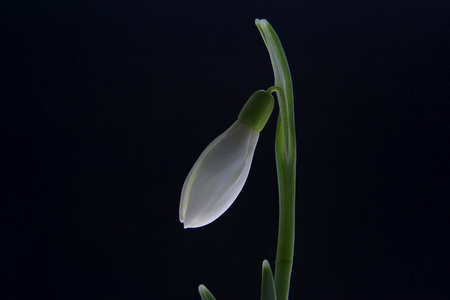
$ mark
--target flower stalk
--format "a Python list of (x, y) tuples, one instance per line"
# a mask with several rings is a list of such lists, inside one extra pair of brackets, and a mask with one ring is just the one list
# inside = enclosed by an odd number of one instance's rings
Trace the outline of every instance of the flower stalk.
[(263, 20), (256, 19), (255, 23), (260, 32), (269, 53), (273, 69), (275, 80), (275, 88), (267, 90), (269, 92), (276, 91), (279, 107), (279, 113), (276, 132), (275, 151), (279, 191), (279, 224), (277, 250), (275, 268), (275, 287), (278, 300), (287, 300), (289, 295), (290, 280), (293, 262), (295, 234), (295, 195), (296, 173), (296, 144), (294, 110), (292, 81), (288, 64), (282, 45), (276, 33), (267, 20)]

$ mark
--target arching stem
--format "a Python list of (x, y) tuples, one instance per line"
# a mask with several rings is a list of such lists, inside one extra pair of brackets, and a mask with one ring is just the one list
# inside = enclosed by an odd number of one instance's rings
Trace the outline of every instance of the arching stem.
[(290, 281), (293, 262), (295, 231), (295, 195), (296, 173), (296, 144), (294, 110), (293, 93), (292, 82), (289, 68), (285, 54), (278, 36), (269, 23), (265, 20), (256, 19), (255, 23), (259, 30), (268, 50), (273, 68), (275, 80), (275, 87), (268, 88), (268, 92), (276, 92), (279, 105), (279, 113), (276, 133), (275, 150), (279, 191), (279, 222), (278, 239), (275, 269), (275, 284), (277, 300), (287, 300), (289, 296)]

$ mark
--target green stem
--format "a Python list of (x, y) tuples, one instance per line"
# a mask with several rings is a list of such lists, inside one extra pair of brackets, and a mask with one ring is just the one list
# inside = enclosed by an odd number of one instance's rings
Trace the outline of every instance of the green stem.
[(269, 93), (271, 93), (269, 94), (276, 92), (282, 92), (282, 89), (276, 86), (272, 86), (265, 91)]
[(280, 41), (276, 33), (267, 21), (256, 19), (255, 22), (268, 49), (273, 68), (276, 88), (268, 91), (276, 91), (279, 105), (279, 114), (276, 135), (275, 150), (279, 191), (279, 225), (277, 251), (275, 269), (275, 284), (277, 300), (287, 300), (289, 295), (290, 278), (292, 269), (294, 249), (295, 231), (295, 194), (296, 172), (296, 148), (295, 125), (292, 81), (286, 57)]

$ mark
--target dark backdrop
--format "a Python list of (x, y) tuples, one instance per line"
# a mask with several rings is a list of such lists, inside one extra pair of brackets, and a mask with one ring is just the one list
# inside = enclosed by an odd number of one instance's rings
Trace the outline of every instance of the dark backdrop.
[(231, 209), (207, 228), (184, 230), (178, 220), (179, 197), (184, 179), (204, 147), (235, 120), (244, 102), (255, 90), (272, 86), (273, 77), (268, 54), (253, 19), (267, 18), (279, 34), (289, 61), (294, 85), (298, 142), (297, 225), (296, 246), (291, 288), (291, 299), (442, 299), (448, 296), (448, 229), (446, 205), (449, 193), (449, 1), (246, 1), (7, 1), (2, 4), (1, 31), (2, 39), (2, 133), (1, 276), (0, 291), (4, 299), (198, 299), (197, 285), (204, 282), (219, 299), (259, 299), (261, 262), (267, 258), (274, 265), (277, 225), (277, 191), (273, 145), (277, 110), (261, 135), (247, 184)]

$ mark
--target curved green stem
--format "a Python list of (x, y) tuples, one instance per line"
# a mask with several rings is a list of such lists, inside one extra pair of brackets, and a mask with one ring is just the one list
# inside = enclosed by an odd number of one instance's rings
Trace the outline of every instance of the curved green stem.
[(282, 92), (282, 89), (276, 86), (272, 86), (266, 90), (268, 93), (281, 92)]
[(269, 53), (273, 68), (275, 80), (275, 87), (267, 91), (276, 91), (279, 105), (279, 114), (276, 135), (275, 150), (279, 191), (279, 225), (277, 251), (275, 269), (275, 284), (277, 300), (287, 300), (289, 295), (290, 278), (292, 269), (294, 249), (295, 231), (295, 194), (296, 172), (296, 148), (295, 125), (292, 81), (286, 57), (280, 41), (276, 33), (267, 21), (256, 19), (255, 23), (259, 30), (267, 48)]

